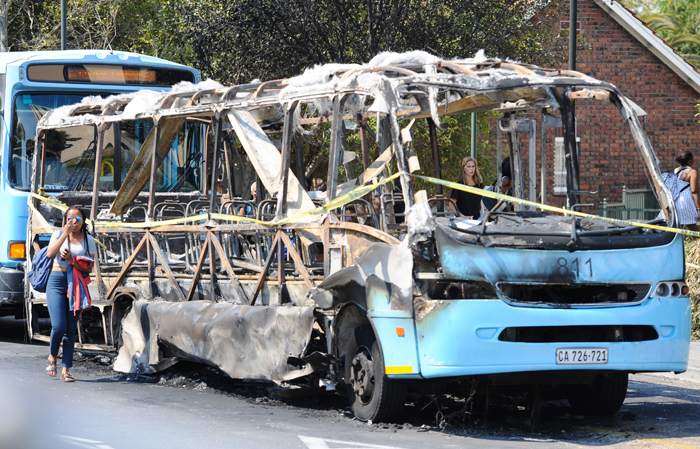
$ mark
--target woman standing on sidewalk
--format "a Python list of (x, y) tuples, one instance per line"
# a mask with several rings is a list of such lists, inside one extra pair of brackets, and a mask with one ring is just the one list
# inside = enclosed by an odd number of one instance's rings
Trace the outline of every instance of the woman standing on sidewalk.
[(678, 155), (675, 159), (680, 166), (675, 169), (674, 173), (678, 180), (677, 187), (678, 192), (673, 192), (677, 211), (679, 216), (679, 224), (693, 231), (700, 231), (700, 227), (696, 224), (700, 216), (700, 196), (697, 171), (694, 167), (694, 158), (691, 151), (684, 151)]
[(60, 343), (63, 342), (62, 373), (60, 379), (66, 382), (73, 382), (74, 378), (69, 371), (72, 366), (75, 340), (78, 320), (80, 316), (80, 311), (71, 312), (69, 307), (67, 274), (69, 265), (83, 272), (90, 272), (73, 263), (75, 256), (87, 256), (94, 257), (95, 251), (95, 242), (92, 236), (88, 235), (85, 224), (85, 215), (83, 211), (73, 206), (68, 209), (64, 217), (64, 225), (63, 230), (56, 231), (52, 236), (47, 251), (47, 256), (55, 259), (48, 281), (46, 291), (46, 298), (52, 326), (50, 337), (50, 354), (47, 362), (46, 373), (55, 378), (57, 373), (56, 362)]

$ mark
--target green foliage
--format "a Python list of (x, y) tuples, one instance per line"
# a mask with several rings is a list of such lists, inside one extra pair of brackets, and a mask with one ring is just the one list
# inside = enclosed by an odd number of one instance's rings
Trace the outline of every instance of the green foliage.
[(640, 18), (662, 38), (689, 62), (697, 67), (700, 67), (700, 0), (656, 0), (648, 3), (643, 9), (639, 4), (642, 0), (626, 0), (626, 5), (636, 10)]
[(625, 6), (635, 12), (638, 16), (649, 15), (654, 14), (658, 12), (657, 3), (656, 1), (644, 0), (622, 0)]
[[(181, 11), (177, 8), (179, 2), (167, 0), (71, 0), (67, 1), (66, 45), (67, 49), (91, 49), (106, 48), (143, 53), (191, 65), (194, 63), (192, 48), (185, 39)], [(60, 35), (60, 1), (27, 0), (23, 2), (15, 2), (13, 6), (9, 45), (12, 50), (55, 50), (61, 48)]]
[(691, 336), (693, 340), (700, 340), (700, 295), (692, 295), (691, 298), (692, 303), (691, 308), (692, 312), (691, 323)]
[(323, 63), (364, 63), (382, 51), (404, 51), (420, 49), (446, 57), (470, 57), (483, 48), (489, 56), (511, 58), (533, 63), (548, 63), (550, 56), (546, 49), (550, 30), (531, 16), (542, 13), (546, 6), (544, 1), (480, 0), (441, 0), (428, 2), (413, 0), (290, 0), (283, 3), (276, 0), (187, 0), (182, 5), (184, 25), (190, 32), (198, 67), (205, 75), (227, 83), (243, 83), (256, 79), (271, 79), (295, 76), (307, 67)]
[[(691, 266), (686, 266), (686, 282), (691, 290), (689, 294), (691, 301), (691, 328), (692, 338), (696, 340), (700, 340), (700, 270)], [(700, 265), (700, 239), (685, 239), (685, 262), (695, 265)]]

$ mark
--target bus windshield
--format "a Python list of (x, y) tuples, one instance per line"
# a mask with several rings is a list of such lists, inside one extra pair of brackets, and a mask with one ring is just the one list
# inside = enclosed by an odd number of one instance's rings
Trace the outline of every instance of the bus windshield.
[[(97, 140), (97, 129), (87, 125), (69, 128), (64, 131), (49, 131), (47, 135), (47, 151), (44, 172), (44, 187), (46, 191), (92, 190), (94, 177), (94, 157)], [(10, 165), (9, 179), (13, 187), (23, 190), (30, 189), (33, 152), (35, 147), (36, 123), (50, 110), (61, 106), (80, 102), (87, 94), (20, 94), (15, 98), (12, 158)], [(103, 191), (119, 190), (128, 171), (153, 127), (150, 120), (123, 123), (119, 125), (109, 125), (105, 133), (105, 150), (100, 171), (100, 184)], [(197, 167), (201, 154), (193, 150), (201, 137), (197, 125), (191, 124), (182, 127), (165, 162), (159, 169), (158, 191), (192, 191), (198, 189), (199, 183)], [(115, 178), (115, 172), (122, 175)], [(115, 152), (117, 146), (121, 150)]]
[(80, 102), (84, 97), (95, 94), (79, 93), (63, 93), (59, 94), (33, 93), (21, 93), (15, 97), (13, 105), (13, 123), (11, 151), (11, 158), (9, 166), (9, 180), (14, 189), (29, 190), (30, 186), (32, 158), (35, 145), (35, 138), (37, 122), (50, 110), (62, 106)]
[[(92, 191), (94, 186), (95, 166), (98, 138), (97, 126), (85, 125), (58, 130), (46, 130), (46, 152), (43, 162), (43, 186), (46, 191)], [(151, 157), (149, 153), (140, 156), (142, 149), (152, 145), (154, 127), (152, 120), (136, 120), (107, 125), (104, 135), (104, 142), (99, 171), (99, 187), (102, 192), (118, 191), (124, 182), (129, 183), (127, 176), (133, 164), (141, 165)], [(201, 124), (186, 122), (178, 125), (167, 153), (161, 154), (162, 162), (157, 169), (156, 190), (160, 192), (195, 191), (199, 189), (199, 166), (202, 160), (202, 154), (199, 150), (201, 139)], [(148, 184), (142, 186), (142, 190), (148, 190)]]

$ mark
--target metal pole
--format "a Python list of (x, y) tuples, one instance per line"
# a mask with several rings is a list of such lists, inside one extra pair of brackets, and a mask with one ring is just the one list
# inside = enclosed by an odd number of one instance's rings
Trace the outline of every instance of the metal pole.
[(570, 22), (569, 45), (569, 70), (576, 70), (576, 53), (577, 31), (577, 0), (570, 0)]
[(218, 212), (217, 196), (218, 192), (218, 168), (219, 156), (221, 153), (221, 148), (223, 144), (222, 135), (222, 129), (223, 125), (221, 116), (217, 114), (215, 125), (215, 134), (214, 151), (212, 159), (212, 163), (210, 187), (211, 196), (210, 198), (209, 213), (214, 213)]
[[(429, 132), (432, 152), (433, 160), (433, 176), (439, 179), (442, 179), (442, 172), (441, 163), (439, 155), (438, 140), (436, 130), (436, 126), (434, 122), (431, 118), (427, 118), (427, 122), (429, 126)], [(435, 188), (436, 195), (443, 195), (443, 190), (442, 185), (436, 183)]]
[[(567, 102), (567, 107), (570, 112), (570, 118), (563, 119), (566, 114), (562, 113), (562, 119), (564, 120), (565, 138), (565, 148), (569, 150), (567, 155), (567, 161), (571, 162), (567, 166), (567, 188), (579, 191), (578, 156), (579, 158), (578, 149), (576, 124), (575, 105), (574, 101)], [(570, 0), (570, 25), (569, 48), (569, 70), (576, 70), (576, 49), (577, 27), (577, 0)], [(567, 200), (567, 206), (571, 207), (579, 202), (578, 195), (568, 191)], [(574, 139), (568, 146), (567, 139)], [(570, 180), (573, 176), (573, 188)], [(569, 172), (573, 170), (574, 174)]]
[(67, 0), (61, 0), (61, 50), (66, 50), (66, 18)]
[(477, 124), (477, 114), (475, 113), (471, 113), (471, 156), (472, 158), (476, 158), (476, 144)]

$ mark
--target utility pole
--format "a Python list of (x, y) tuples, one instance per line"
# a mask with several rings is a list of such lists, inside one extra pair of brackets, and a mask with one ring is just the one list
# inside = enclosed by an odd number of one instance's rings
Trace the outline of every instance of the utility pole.
[[(578, 136), (576, 123), (575, 106), (575, 102), (570, 100), (569, 104), (571, 117), (570, 126), (572, 129), (567, 135), (574, 138), (570, 144), (572, 161), (567, 165), (567, 171), (573, 169), (573, 177), (575, 184), (575, 190), (580, 188), (578, 167), (579, 155)], [(576, 71), (576, 55), (577, 33), (577, 0), (570, 0), (570, 12), (569, 55), (569, 70)], [(569, 208), (580, 202), (578, 191), (573, 194), (568, 196), (567, 203), (574, 203), (568, 204)]]
[(61, 50), (66, 50), (66, 12), (67, 6), (66, 7), (67, 0), (61, 0)]
[(569, 45), (569, 70), (576, 70), (576, 53), (577, 31), (577, 0), (570, 0), (570, 22)]
[(476, 154), (477, 134), (477, 113), (471, 113), (471, 157), (476, 159)]

